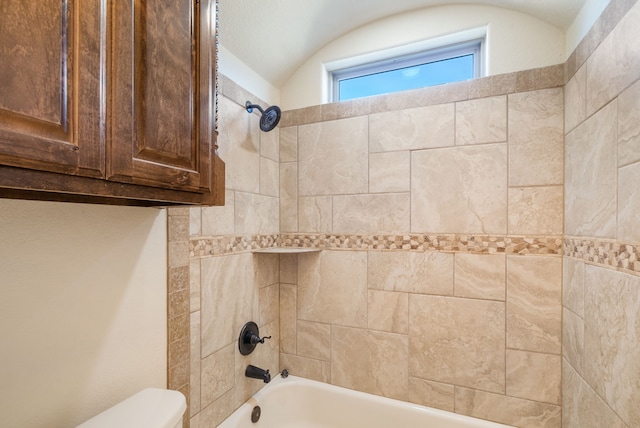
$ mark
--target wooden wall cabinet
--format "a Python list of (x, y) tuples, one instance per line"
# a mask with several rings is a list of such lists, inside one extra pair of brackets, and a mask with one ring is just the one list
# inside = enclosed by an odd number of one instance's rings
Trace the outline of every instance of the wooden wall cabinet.
[(216, 49), (216, 0), (65, 0), (53, 2), (26, 2), (22, 0), (1, 0), (0, 5), (0, 197), (137, 205), (162, 205), (183, 204), (224, 205), (224, 163), (215, 155)]

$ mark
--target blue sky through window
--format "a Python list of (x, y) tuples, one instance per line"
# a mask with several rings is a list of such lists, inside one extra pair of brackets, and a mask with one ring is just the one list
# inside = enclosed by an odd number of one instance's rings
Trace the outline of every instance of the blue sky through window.
[(340, 80), (339, 85), (339, 100), (343, 101), (363, 97), (420, 88), (470, 79), (474, 78), (474, 55), (470, 54), (414, 66), (408, 67)]

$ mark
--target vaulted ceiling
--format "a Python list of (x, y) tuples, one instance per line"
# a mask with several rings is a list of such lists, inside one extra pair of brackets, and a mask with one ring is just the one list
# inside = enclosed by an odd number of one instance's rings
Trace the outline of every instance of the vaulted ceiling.
[[(280, 87), (301, 64), (318, 50), (333, 40), (359, 27), (388, 16), (428, 7), (460, 3), (453, 0), (249, 0), (219, 0), (220, 38), (221, 44), (235, 56), (276, 87)], [(569, 27), (586, 0), (467, 0), (463, 3), (496, 6), (527, 13), (565, 30)]]

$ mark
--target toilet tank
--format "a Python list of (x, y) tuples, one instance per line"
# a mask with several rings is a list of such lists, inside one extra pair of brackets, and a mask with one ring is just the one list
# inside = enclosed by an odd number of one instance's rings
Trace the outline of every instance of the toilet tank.
[(183, 394), (177, 391), (171, 390), (149, 388), (143, 390), (81, 424), (76, 428), (182, 428), (182, 420), (186, 407), (186, 400)]

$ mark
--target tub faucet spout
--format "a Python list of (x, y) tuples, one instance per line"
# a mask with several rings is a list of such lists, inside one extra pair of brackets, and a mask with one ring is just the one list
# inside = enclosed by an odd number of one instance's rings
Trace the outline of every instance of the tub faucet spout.
[(263, 380), (264, 383), (269, 383), (271, 379), (271, 374), (270, 376), (269, 370), (265, 370), (258, 367), (252, 365), (248, 365), (245, 371), (245, 376), (251, 378)]

